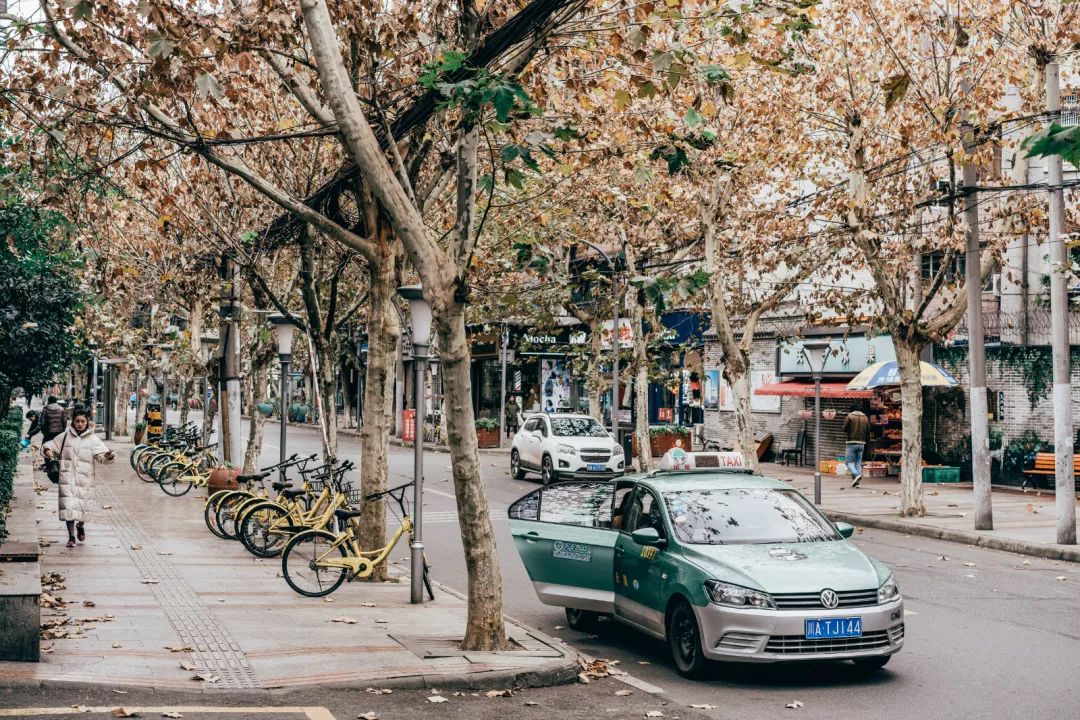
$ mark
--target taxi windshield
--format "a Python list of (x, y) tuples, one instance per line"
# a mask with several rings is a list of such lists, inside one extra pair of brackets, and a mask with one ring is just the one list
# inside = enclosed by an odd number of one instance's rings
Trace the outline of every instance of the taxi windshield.
[(561, 437), (606, 437), (608, 433), (597, 421), (591, 418), (581, 418), (551, 417), (550, 421), (554, 435)]
[(803, 496), (791, 490), (764, 488), (734, 488), (730, 489), (701, 489), (666, 492), (664, 497), (678, 541), (688, 544), (714, 545), (729, 544), (796, 543), (837, 540), (841, 537), (831, 525)]

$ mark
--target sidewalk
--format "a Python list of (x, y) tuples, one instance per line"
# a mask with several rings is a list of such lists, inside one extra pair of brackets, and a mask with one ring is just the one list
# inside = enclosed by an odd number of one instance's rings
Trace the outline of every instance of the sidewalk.
[[(924, 517), (908, 518), (899, 516), (899, 478), (863, 478), (859, 488), (850, 488), (850, 476), (822, 475), (822, 509), (835, 520), (863, 526), (914, 534), (1057, 560), (1080, 562), (1080, 547), (1055, 544), (1055, 499), (1052, 493), (1034, 491), (1022, 492), (995, 488), (992, 494), (994, 531), (974, 531), (974, 496), (970, 485), (923, 484), (927, 513)], [(764, 463), (761, 468), (764, 475), (791, 481), (794, 487), (809, 497), (813, 498), (813, 468)]]
[[(436, 585), (436, 600), (421, 606), (410, 606), (408, 582), (348, 583), (326, 599), (305, 598), (293, 592), (281, 578), (279, 559), (258, 560), (237, 544), (214, 537), (205, 526), (202, 513), (204, 492), (194, 490), (180, 499), (167, 496), (157, 486), (141, 482), (127, 464), (131, 444), (113, 443), (119, 454), (114, 465), (99, 467), (98, 500), (101, 509), (87, 527), (87, 543), (66, 549), (66, 530), (56, 518), (56, 489), (36, 472), (38, 535), (43, 538), (41, 565), (45, 580), (42, 609), (43, 636), (41, 663), (0, 663), (0, 685), (146, 687), (193, 690), (262, 690), (308, 686), (367, 687), (504, 687), (552, 684), (573, 679), (579, 670), (576, 653), (562, 642), (507, 620), (507, 632), (517, 649), (506, 652), (460, 652), (455, 643), (465, 628), (466, 600)], [(391, 560), (407, 560), (408, 547), (399, 543)], [(400, 578), (402, 570), (390, 568)]]

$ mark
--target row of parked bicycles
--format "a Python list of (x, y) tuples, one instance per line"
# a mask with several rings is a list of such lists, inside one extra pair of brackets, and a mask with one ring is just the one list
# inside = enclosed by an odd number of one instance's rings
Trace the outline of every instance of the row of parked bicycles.
[[(413, 526), (406, 497), (410, 482), (363, 498), (366, 502), (394, 502), (388, 507), (400, 522), (397, 531), (384, 546), (366, 551), (360, 544), (361, 493), (344, 478), (356, 466), (349, 460), (316, 465), (318, 454), (302, 457), (295, 454), (280, 463), (261, 468), (258, 473), (236, 476), (236, 487), (210, 492), (204, 506), (204, 521), (210, 532), (222, 540), (237, 541), (251, 554), (260, 558), (281, 557), (283, 578), (294, 591), (308, 597), (323, 597), (337, 590), (344, 582), (371, 576), (377, 567), (386, 562), (397, 543), (406, 535), (411, 539)], [(207, 487), (212, 471), (223, 466), (214, 453), (215, 444), (202, 444), (200, 431), (192, 426), (168, 427), (159, 443), (136, 446), (131, 455), (131, 466), (143, 481), (158, 484), (167, 495), (180, 497), (195, 487)], [(423, 580), (429, 596), (434, 597), (425, 562)]]

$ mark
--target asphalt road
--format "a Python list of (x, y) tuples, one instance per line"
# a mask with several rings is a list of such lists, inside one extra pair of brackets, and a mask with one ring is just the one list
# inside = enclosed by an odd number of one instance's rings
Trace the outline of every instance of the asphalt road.
[[(539, 604), (512, 543), (505, 512), (510, 503), (539, 485), (533, 480), (515, 481), (509, 476), (506, 455), (482, 454), (481, 463), (496, 533), (502, 568), (505, 612), (519, 621), (560, 637), (592, 656), (619, 660), (622, 667), (643, 683), (637, 693), (660, 691), (658, 700), (684, 709), (693, 704), (712, 704), (716, 709), (701, 711), (713, 718), (773, 718), (788, 713), (805, 718), (861, 717), (920, 718), (1068, 718), (1080, 716), (1080, 566), (876, 530), (867, 530), (854, 537), (858, 547), (893, 567), (906, 600), (906, 645), (883, 672), (860, 676), (849, 663), (753, 666), (719, 665), (707, 681), (685, 681), (675, 672), (663, 645), (612, 623), (594, 637), (566, 629), (562, 609)], [(434, 579), (460, 591), (466, 590), (464, 560), (456, 520), (448, 454), (426, 452), (425, 543)], [(391, 483), (412, 480), (412, 450), (392, 448)], [(288, 452), (315, 452), (320, 448), (316, 432), (291, 428)], [(277, 458), (277, 425), (269, 425), (264, 455), (268, 463)], [(354, 438), (341, 438), (341, 457), (358, 457), (358, 444)], [(404, 560), (408, 552), (403, 544), (391, 557)], [(784, 708), (795, 700), (803, 704), (796, 711)], [(602, 717), (609, 714), (569, 714), (573, 717)]]

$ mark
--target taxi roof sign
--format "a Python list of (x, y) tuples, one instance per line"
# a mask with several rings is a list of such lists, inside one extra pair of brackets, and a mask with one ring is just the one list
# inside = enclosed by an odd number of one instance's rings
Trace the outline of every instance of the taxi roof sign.
[(680, 447), (674, 447), (665, 453), (660, 462), (660, 471), (676, 471), (710, 469), (733, 470), (748, 470), (749, 467), (742, 452), (688, 452)]

